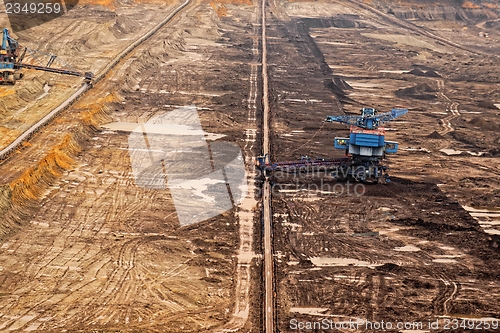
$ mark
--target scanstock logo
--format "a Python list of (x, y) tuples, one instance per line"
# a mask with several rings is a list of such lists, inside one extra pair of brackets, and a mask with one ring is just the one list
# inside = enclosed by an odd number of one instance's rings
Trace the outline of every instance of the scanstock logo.
[(74, 8), (78, 4), (78, 0), (4, 0), (4, 11), (8, 16), (12, 30), (16, 32), (32, 28), (53, 20), (65, 14)]
[(239, 204), (247, 194), (247, 186), (244, 161), (240, 147), (234, 143), (215, 141), (220, 139), (224, 136), (205, 132), (202, 128), (196, 107), (192, 105), (182, 107), (162, 115), (154, 117), (147, 122), (138, 125), (128, 137), (129, 151), (132, 170), (136, 185), (143, 188), (157, 190), (163, 190), (168, 189), (173, 200), (180, 225), (184, 226), (203, 221), (232, 209), (232, 207)]

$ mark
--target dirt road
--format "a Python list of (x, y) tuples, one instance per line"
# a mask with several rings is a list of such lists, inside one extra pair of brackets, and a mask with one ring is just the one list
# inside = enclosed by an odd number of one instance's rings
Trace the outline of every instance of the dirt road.
[[(271, 186), (269, 180), (265, 178), (262, 190), (264, 231), (264, 263), (265, 267), (264, 272), (265, 296), (264, 310), (265, 316), (265, 332), (275, 332), (274, 317), (274, 312), (275, 304), (274, 297), (275, 293), (274, 284), (274, 265), (272, 239), (273, 238), (271, 208)], [(269, 84), (267, 62), (267, 47), (266, 24), (266, 14), (267, 0), (262, 0), (261, 9), (262, 7), (262, 39), (262, 72), (263, 92), (262, 96), (263, 102), (263, 119), (262, 123), (263, 133), (263, 155), (270, 154), (269, 107)]]

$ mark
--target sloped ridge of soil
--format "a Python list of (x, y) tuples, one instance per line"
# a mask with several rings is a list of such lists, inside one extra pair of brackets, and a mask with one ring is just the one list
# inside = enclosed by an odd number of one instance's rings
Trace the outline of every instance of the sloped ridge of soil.
[(114, 43), (116, 39), (113, 35), (114, 34), (110, 34), (108, 28), (104, 27), (101, 29), (97, 29), (93, 31), (85, 37), (82, 41), (84, 46), (89, 49), (93, 49), (100, 46), (101, 45), (105, 45)]
[(0, 238), (14, 231), (27, 221), (39, 208), (39, 201), (51, 185), (65, 172), (73, 168), (76, 163), (75, 157), (84, 149), (85, 143), (94, 132), (98, 130), (99, 124), (107, 120), (110, 110), (109, 105), (118, 101), (120, 97), (116, 94), (111, 94), (98, 100), (94, 104), (88, 105), (79, 117), (80, 124), (63, 135), (59, 143), (50, 149), (46, 155), (33, 166), (25, 170), (19, 177), (8, 184), (0, 186)]
[(111, 30), (115, 35), (121, 35), (133, 33), (137, 28), (138, 22), (126, 16), (122, 15), (121, 15), (116, 18), (115, 24), (112, 26)]
[[(185, 44), (185, 40), (182, 33), (174, 33), (161, 43), (157, 43), (148, 49), (147, 52), (139, 56), (137, 61), (132, 62), (129, 67), (125, 78), (121, 83), (121, 89), (125, 91), (134, 91), (139, 89), (140, 75), (141, 72), (147, 69), (157, 67), (163, 61), (174, 54), (184, 50)], [(189, 32), (185, 31), (184, 34), (189, 34), (192, 36)]]
[(344, 80), (337, 78), (333, 78), (335, 79), (329, 79), (325, 80), (325, 87), (326, 87), (331, 90), (336, 97), (342, 102), (350, 102), (348, 103), (355, 102), (350, 98), (349, 98), (344, 90), (352, 89), (353, 88), (349, 85)]
[(498, 148), (493, 148), (488, 151), (488, 154), (493, 157), (497, 157), (500, 156), (500, 149)]
[(437, 2), (430, 0), (411, 0), (403, 2), (396, 2), (387, 0), (377, 1), (375, 7), (378, 9), (395, 16), (400, 19), (406, 20), (447, 21), (483, 21), (489, 19), (493, 19), (498, 16), (499, 10), (483, 6), (488, 3), (484, 1), (482, 6), (477, 5), (469, 1), (462, 1), (446, 0)]
[(438, 91), (424, 83), (422, 83), (412, 87), (404, 88), (400, 89), (395, 92), (396, 96), (403, 98), (413, 98), (423, 100), (431, 100), (437, 98), (435, 94), (430, 94)]
[(480, 101), (478, 104), (479, 107), (490, 109), (497, 110), (498, 108), (496, 107), (494, 102), (490, 101)]
[(484, 130), (495, 131), (500, 131), (500, 126), (494, 122), (493, 122), (482, 117), (478, 116), (469, 121), (469, 123), (475, 126)]
[(417, 68), (415, 69), (414, 69), (407, 73), (419, 76), (424, 76), (425, 74), (425, 72)]
[[(2, 101), (0, 104), (0, 121), (4, 117), (8, 117), (12, 109), (20, 109), (28, 103), (34, 101), (43, 94), (44, 82), (42, 78), (38, 77), (35, 77), (28, 82), (26, 78), (20, 83), (15, 86), (0, 86), (0, 97)], [(1, 125), (5, 125), (4, 120)]]
[(430, 70), (425, 72), (425, 76), (430, 77), (441, 77), (441, 75), (437, 73), (437, 72), (433, 70)]
[(378, 271), (389, 272), (400, 272), (405, 270), (405, 268), (396, 264), (392, 263), (386, 263), (381, 266), (376, 267), (377, 272)]
[(493, 206), (498, 207), (500, 204), (500, 190), (493, 190), (488, 193), (478, 195), (472, 198), (470, 204), (475, 207), (488, 207)]
[(332, 79), (332, 80), (335, 85), (343, 90), (350, 90), (354, 89), (344, 80), (340, 78), (336, 77)]
[[(12, 191), (9, 185), (2, 185), (4, 186), (0, 186), (0, 216), (4, 216), (5, 213), (10, 209), (11, 205), (11, 201)], [(0, 224), (0, 236), (6, 234), (15, 227), (15, 224), (13, 224), (9, 221), (4, 219), (3, 220)]]
[[(497, 20), (493, 21), (487, 21), (484, 25), (485, 28), (488, 29), (500, 30), (500, 21), (496, 21)], [(500, 8), (499, 11), (500, 13)]]
[(427, 138), (432, 139), (444, 139), (444, 137), (436, 131), (433, 132), (427, 136)]

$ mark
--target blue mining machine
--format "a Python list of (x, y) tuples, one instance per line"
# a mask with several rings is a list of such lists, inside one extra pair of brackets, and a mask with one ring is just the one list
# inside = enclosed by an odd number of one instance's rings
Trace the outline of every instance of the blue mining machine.
[(335, 159), (313, 159), (305, 157), (298, 161), (270, 163), (269, 156), (258, 156), (257, 161), (258, 166), (267, 176), (276, 171), (291, 173), (310, 172), (317, 170), (327, 170), (335, 178), (341, 181), (377, 182), (381, 181), (390, 182), (386, 167), (380, 163), (386, 154), (397, 153), (399, 143), (385, 140), (385, 129), (380, 126), (409, 112), (406, 108), (394, 107), (391, 112), (379, 113), (373, 108), (363, 108), (360, 115), (328, 116), (324, 121), (329, 122), (335, 122), (350, 125), (350, 134), (348, 138), (338, 137), (334, 138), (334, 147), (346, 151), (346, 157)]
[(2, 43), (0, 51), (0, 83), (6, 83), (15, 84), (16, 80), (20, 79), (23, 75), (21, 73), (17, 73), (15, 63), (18, 56), (19, 50), (19, 43), (10, 37), (7, 29), (3, 29), (3, 34)]
[(34, 54), (41, 53), (25, 47), (22, 53), (20, 55), (20, 46), (18, 42), (10, 36), (8, 29), (4, 28), (3, 30), (2, 43), (0, 51), (0, 84), (2, 83), (15, 84), (17, 80), (21, 79), (23, 76), (19, 69), (25, 68), (75, 76), (84, 77), (86, 82), (90, 83), (94, 76), (93, 73), (89, 72), (82, 73), (78, 71), (56, 68), (51, 67), (57, 56), (44, 54), (50, 58), (44, 66), (41, 62), (39, 65), (27, 63), (23, 63), (27, 51), (34, 60), (40, 61), (38, 57)]

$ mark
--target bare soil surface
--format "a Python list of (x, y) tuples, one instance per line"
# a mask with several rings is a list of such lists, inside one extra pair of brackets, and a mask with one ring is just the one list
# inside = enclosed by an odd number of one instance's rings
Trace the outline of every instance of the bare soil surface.
[[(491, 39), (478, 38), (475, 24), (483, 14), (450, 5), (421, 4), (418, 15), (404, 4), (397, 6), (378, 2), (374, 6), (386, 13), (394, 7), (391, 21), (366, 6), (342, 2), (278, 3), (269, 12), (271, 19), (270, 38), (271, 88), (274, 97), (273, 116), (273, 160), (294, 160), (302, 156), (321, 157), (343, 156), (343, 152), (333, 150), (333, 137), (349, 135), (347, 127), (322, 122), (327, 115), (357, 114), (362, 106), (370, 106), (386, 112), (398, 104), (409, 108), (409, 114), (387, 124), (387, 140), (399, 141), (400, 152), (387, 158), (393, 180), (389, 185), (370, 185), (338, 183), (326, 174), (290, 176), (275, 178), (273, 209), (274, 217), (279, 331), (293, 331), (292, 319), (302, 322), (365, 320), (391, 322), (440, 320), (443, 331), (444, 319), (479, 318), (499, 318), (498, 295), (499, 230), (498, 223), (498, 130), (500, 110), (495, 106), (500, 98), (498, 75), (497, 29), (491, 32)], [(399, 19), (409, 19), (407, 12), (413, 13), (411, 25), (450, 41), (450, 45), (399, 24)], [(463, 19), (446, 16), (450, 11)], [(491, 19), (499, 17), (490, 11)]]
[[(129, 154), (129, 131), (105, 129), (108, 123), (142, 123), (183, 106), (195, 105), (204, 130), (239, 146), (244, 153), (250, 171), (254, 170), (252, 158), (258, 148), (256, 114), (258, 107), (257, 76), (252, 76), (252, 63), (258, 60), (258, 40), (250, 37), (257, 34), (255, 6), (241, 5), (230, 7), (224, 16), (219, 17), (211, 4), (198, 2), (191, 5), (149, 41), (127, 58), (73, 106), (40, 132), (20, 151), (0, 166), (2, 189), (0, 198), (3, 221), (0, 228), (2, 239), (0, 250), (0, 331), (26, 331), (49, 332), (71, 331), (94, 332), (123, 331), (146, 332), (189, 332), (249, 328), (253, 320), (258, 322), (260, 307), (251, 302), (249, 294), (258, 294), (258, 285), (249, 285), (258, 278), (258, 268), (254, 265), (253, 228), (256, 204), (252, 188), (242, 205), (201, 223), (181, 227), (170, 191), (142, 188), (136, 184)], [(114, 43), (105, 46), (116, 53), (123, 44)], [(152, 15), (159, 18), (168, 15), (169, 7)], [(80, 12), (82, 19), (96, 10), (91, 7)], [(86, 47), (74, 37), (75, 47)], [(141, 10), (128, 17), (140, 17)], [(251, 186), (255, 176), (249, 173)], [(124, 19), (113, 15), (112, 20)]]
[[(253, 169), (254, 156), (260, 154), (260, 32), (258, 7), (244, 1), (196, 2), (192, 4), (154, 37), (126, 58), (87, 94), (29, 141), (23, 148), (0, 165), (0, 331), (73, 332), (262, 332), (262, 304), (261, 225), (252, 185), (259, 189), (259, 176)], [(322, 123), (327, 115), (357, 114), (364, 105), (387, 111), (395, 105), (405, 105), (410, 113), (386, 126), (388, 140), (399, 141), (400, 151), (386, 160), (393, 180), (388, 186), (338, 183), (327, 175), (274, 178), (273, 201), (277, 320), (279, 332), (291, 332), (290, 321), (353, 320), (425, 322), (457, 318), (500, 318), (499, 245), (500, 187), (498, 161), (500, 149), (500, 86), (498, 82), (498, 12), (490, 8), (472, 8), (456, 1), (370, 2), (283, 2), (271, 0), (268, 4), (268, 59), (271, 97), (272, 161), (293, 160), (302, 156), (341, 157), (344, 153), (333, 149), (333, 137), (348, 135), (346, 126)], [(246, 167), (250, 193), (239, 206), (200, 223), (181, 227), (170, 189), (147, 189), (137, 186), (129, 155), (129, 130), (116, 124), (138, 124), (191, 104), (196, 106), (203, 130), (240, 147)], [(57, 54), (78, 69), (98, 72), (117, 53), (167, 15), (178, 2), (159, 5), (103, 2), (84, 5), (32, 32), (26, 31), (15, 37), (34, 48)], [(15, 87), (0, 86), (2, 146), (35, 121), (82, 83), (78, 79), (31, 71)], [(478, 32), (488, 32), (491, 38), (480, 37)]]
[[(78, 6), (67, 14), (44, 24), (12, 35), (21, 45), (38, 52), (34, 53), (27, 52), (24, 62), (45, 66), (50, 58), (49, 54), (58, 55), (52, 67), (79, 71), (83, 73), (89, 71), (98, 75), (103, 69), (117, 54), (163, 19), (180, 2), (170, 1), (160, 5), (156, 4), (140, 4), (116, 5), (116, 7), (90, 5)], [(3, 148), (13, 141), (19, 135), (76, 91), (83, 84), (83, 79), (79, 77), (69, 76), (40, 71), (23, 69), (25, 77), (17, 82), (15, 86), (7, 85), (0, 85), (0, 94), (2, 101), (0, 108), (0, 147)], [(0, 18), (0, 26), (10, 28), (7, 18), (3, 14)], [(4, 6), (2, 2), (0, 9), (4, 14)]]

